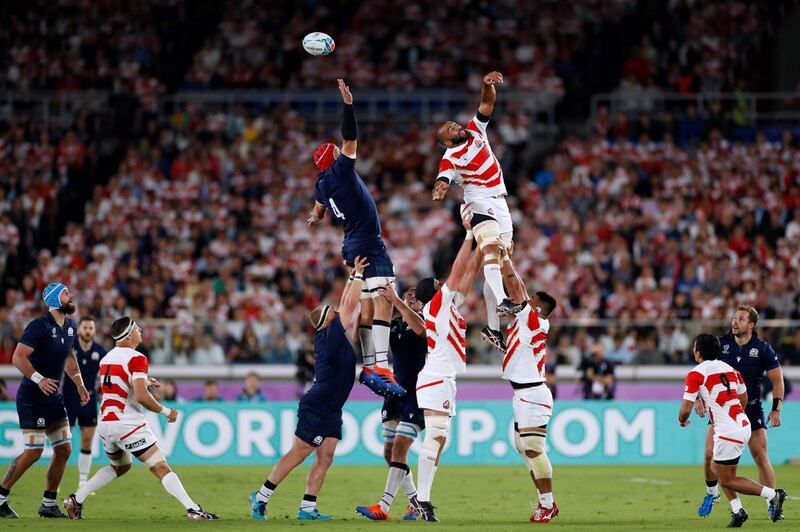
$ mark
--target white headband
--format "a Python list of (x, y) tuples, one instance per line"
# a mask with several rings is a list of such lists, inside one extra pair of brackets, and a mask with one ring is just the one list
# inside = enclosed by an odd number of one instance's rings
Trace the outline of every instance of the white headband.
[(124, 331), (117, 336), (112, 336), (116, 343), (125, 340), (129, 336), (133, 329), (135, 325), (135, 321), (131, 320), (129, 324)]
[(331, 307), (329, 305), (325, 305), (322, 310), (319, 320), (315, 323), (313, 325), (315, 329), (315, 330), (319, 330), (321, 326), (325, 321), (329, 312)]

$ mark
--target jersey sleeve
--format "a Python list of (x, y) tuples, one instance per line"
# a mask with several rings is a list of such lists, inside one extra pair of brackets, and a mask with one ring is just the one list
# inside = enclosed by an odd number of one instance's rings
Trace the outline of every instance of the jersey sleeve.
[(148, 360), (144, 355), (138, 354), (129, 360), (128, 365), (128, 372), (131, 376), (131, 381), (138, 379), (147, 379), (147, 374), (149, 366)]
[(36, 349), (42, 337), (42, 333), (40, 323), (37, 319), (29, 323), (25, 328), (19, 342), (20, 343), (32, 348), (32, 349)]
[(744, 379), (740, 372), (736, 371), (736, 378), (737, 380), (736, 385), (736, 389), (737, 395), (745, 394), (747, 390), (744, 381)]
[(324, 180), (322, 179), (318, 179), (315, 186), (315, 201), (321, 204), (327, 208), (330, 208), (328, 197), (325, 189)]
[(687, 374), (685, 381), (685, 385), (683, 399), (694, 402), (697, 398), (700, 387), (704, 381), (703, 375), (697, 371), (693, 370)]
[(487, 132), (488, 120), (485, 122), (481, 121), (477, 115), (467, 124), (466, 129), (478, 133), (481, 137), (487, 138)]
[(780, 367), (780, 363), (777, 354), (771, 345), (765, 342), (764, 343), (764, 349), (759, 350), (760, 365), (764, 371), (769, 371), (776, 368)]
[(440, 180), (446, 181), (449, 185), (458, 176), (458, 172), (455, 168), (455, 165), (449, 160), (444, 158), (440, 161), (439, 165), (437, 177), (437, 181)]

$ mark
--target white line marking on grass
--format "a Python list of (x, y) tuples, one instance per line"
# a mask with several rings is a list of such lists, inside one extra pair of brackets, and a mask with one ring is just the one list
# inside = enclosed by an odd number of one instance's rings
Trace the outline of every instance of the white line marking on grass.
[(800, 497), (794, 496), (788, 496), (785, 498), (792, 500), (800, 500)]
[(652, 479), (637, 477), (633, 477), (629, 479), (631, 482), (651, 484), (664, 485), (669, 485), (673, 482), (664, 480), (656, 479)]

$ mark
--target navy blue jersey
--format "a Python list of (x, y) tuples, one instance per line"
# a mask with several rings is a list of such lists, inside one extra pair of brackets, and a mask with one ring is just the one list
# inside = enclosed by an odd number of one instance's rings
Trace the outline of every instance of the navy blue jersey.
[[(84, 351), (81, 346), (79, 340), (75, 344), (75, 350), (83, 381), (90, 393), (92, 399), (96, 399), (96, 383), (101, 359), (105, 356), (107, 352), (101, 345), (93, 341), (88, 351)], [(79, 404), (80, 400), (75, 384), (70, 378), (65, 378), (62, 392), (66, 404), (74, 403)]]
[(721, 345), (721, 360), (727, 363), (742, 374), (747, 389), (748, 403), (760, 402), (761, 394), (761, 388), (764, 372), (780, 367), (778, 356), (770, 344), (759, 338), (754, 332), (748, 344), (740, 346), (736, 343), (733, 335), (730, 333), (719, 338)]
[(391, 324), (390, 345), (392, 351), (394, 372), (397, 377), (416, 377), (424, 366), (427, 353), (427, 340), (426, 336), (419, 336), (412, 330), (408, 324), (398, 317), (393, 320)]
[(346, 401), (354, 384), (356, 360), (356, 355), (352, 345), (346, 336), (344, 328), (338, 315), (329, 326), (317, 332), (315, 339), (315, 377), (314, 384), (301, 401), (305, 404), (313, 403), (319, 407), (334, 412), (340, 410)]
[[(74, 345), (77, 332), (77, 324), (67, 317), (62, 328), (58, 325), (49, 311), (42, 316), (33, 320), (27, 325), (19, 342), (34, 349), (28, 358), (35, 371), (46, 377), (57, 381), (62, 378), (66, 361)], [(20, 389), (44, 396), (37, 384), (26, 378), (21, 381)]]
[(375, 203), (363, 181), (354, 169), (355, 159), (342, 154), (336, 160), (329, 169), (318, 174), (315, 190), (315, 200), (326, 207), (344, 228), (344, 238), (342, 254), (349, 263), (358, 255), (368, 255), (384, 249), (378, 212)]

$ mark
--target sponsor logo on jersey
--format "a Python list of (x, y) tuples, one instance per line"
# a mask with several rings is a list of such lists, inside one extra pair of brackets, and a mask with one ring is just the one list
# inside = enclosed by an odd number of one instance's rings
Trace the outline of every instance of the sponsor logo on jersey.
[(143, 446), (146, 444), (146, 440), (147, 439), (143, 438), (141, 439), (136, 441), (129, 444), (125, 444), (125, 448), (128, 450), (132, 450)]
[(57, 334), (56, 327), (53, 327), (52, 330), (52, 338), (57, 338)]
[(741, 357), (739, 356), (736, 357), (737, 363), (739, 363), (741, 361)]
[(749, 352), (749, 356), (752, 357), (758, 357), (759, 353), (759, 350), (756, 348), (752, 348)]
[(320, 445), (322, 442), (323, 441), (323, 437), (318, 435), (313, 440), (314, 445)]

